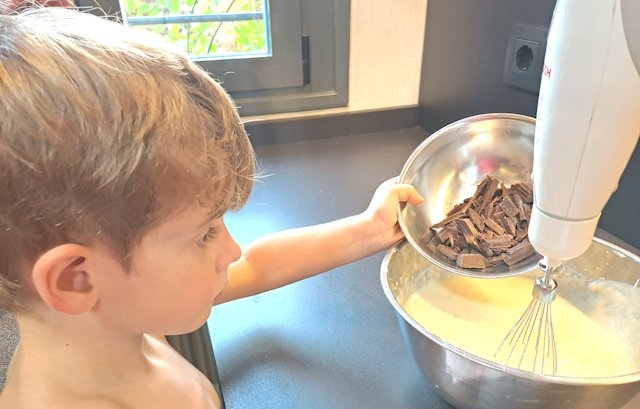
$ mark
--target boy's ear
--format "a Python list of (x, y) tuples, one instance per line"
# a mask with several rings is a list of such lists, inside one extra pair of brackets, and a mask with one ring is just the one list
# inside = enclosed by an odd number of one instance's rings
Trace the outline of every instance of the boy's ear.
[(87, 258), (91, 256), (92, 250), (84, 246), (72, 244), (63, 244), (48, 250), (37, 259), (32, 269), (32, 279), (36, 290), (44, 302), (50, 307), (61, 312), (77, 315), (90, 311), (97, 303), (97, 289), (93, 288), (92, 277), (92, 272), (88, 267)]

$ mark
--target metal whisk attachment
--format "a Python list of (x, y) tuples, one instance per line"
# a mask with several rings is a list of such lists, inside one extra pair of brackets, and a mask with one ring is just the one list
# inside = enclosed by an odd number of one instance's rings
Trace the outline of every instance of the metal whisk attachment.
[(553, 275), (561, 273), (563, 266), (549, 267), (540, 261), (539, 267), (544, 271), (544, 275), (536, 280), (532, 293), (533, 299), (523, 314), (505, 337), (493, 357), (498, 359), (508, 351), (508, 355), (504, 361), (507, 366), (512, 359), (518, 360), (517, 369), (529, 369), (533, 372), (544, 373), (546, 364), (548, 364), (550, 358), (552, 362), (552, 373), (557, 372), (557, 353), (551, 311), (551, 303), (556, 298), (557, 282), (553, 279)]

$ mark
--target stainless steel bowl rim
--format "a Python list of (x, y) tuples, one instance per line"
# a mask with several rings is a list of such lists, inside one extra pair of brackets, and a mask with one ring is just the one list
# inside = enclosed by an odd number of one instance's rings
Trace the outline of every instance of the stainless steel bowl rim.
[[(503, 119), (520, 121), (535, 125), (535, 119), (524, 115), (508, 113), (488, 113), (467, 117), (452, 123), (440, 129), (431, 135), (416, 148), (409, 157), (404, 165), (399, 177), (399, 183), (406, 183), (407, 173), (416, 159), (429, 144), (433, 143), (441, 136), (447, 134), (453, 130), (467, 125), (471, 123), (489, 120)], [(515, 268), (505, 273), (495, 274), (483, 272), (482, 270), (474, 270), (458, 268), (440, 261), (432, 257), (426, 253), (411, 235), (407, 233), (409, 230), (401, 210), (399, 210), (398, 221), (401, 229), (404, 233), (407, 240), (417, 252), (434, 264), (450, 272), (461, 275), (478, 278), (501, 278), (525, 274), (537, 268), (537, 261), (530, 265), (519, 268)]]
[[(640, 381), (640, 371), (634, 373), (617, 376), (590, 378), (577, 378), (538, 374), (503, 365), (480, 357), (465, 351), (431, 333), (424, 328), (408, 314), (396, 299), (388, 284), (388, 266), (391, 256), (396, 252), (398, 247), (404, 240), (401, 241), (388, 250), (382, 262), (381, 269), (381, 281), (384, 293), (398, 314), (400, 314), (408, 323), (426, 337), (443, 347), (447, 350), (481, 365), (519, 377), (537, 381), (543, 381), (561, 384), (582, 385), (608, 385), (623, 384)], [(640, 257), (607, 241), (594, 237), (594, 241), (609, 247), (640, 263)]]

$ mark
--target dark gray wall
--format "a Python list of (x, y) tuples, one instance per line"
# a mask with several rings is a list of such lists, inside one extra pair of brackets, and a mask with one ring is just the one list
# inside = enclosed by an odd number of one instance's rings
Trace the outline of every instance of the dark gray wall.
[(502, 78), (509, 36), (513, 25), (517, 23), (548, 27), (556, 0), (429, 0), (426, 25), (420, 94), (420, 102), (423, 108), (421, 125), (430, 132), (458, 119), (481, 113), (496, 112), (511, 112), (535, 116), (538, 94), (508, 86), (502, 82)]
[(604, 210), (600, 221), (599, 226), (622, 239), (637, 248), (640, 248), (640, 144), (638, 144), (622, 176), (617, 190), (612, 196)]
[[(549, 27), (556, 0), (429, 0), (426, 25), (420, 93), (421, 115), (420, 125), (428, 131), (434, 131), (456, 120), (476, 114), (494, 112), (509, 112), (535, 116), (538, 94), (522, 90), (503, 84), (502, 77), (509, 36), (513, 25), (517, 23)], [(600, 227), (619, 237), (635, 247), (640, 247), (640, 148), (637, 147), (616, 191), (603, 212)]]

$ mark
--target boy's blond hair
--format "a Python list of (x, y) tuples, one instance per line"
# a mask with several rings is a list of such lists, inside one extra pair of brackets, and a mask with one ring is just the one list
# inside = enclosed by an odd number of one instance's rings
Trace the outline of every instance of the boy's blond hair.
[(253, 185), (254, 159), (250, 143), (230, 98), (218, 84), (182, 54), (172, 51), (155, 39), (101, 18), (64, 9), (40, 9), (19, 15), (0, 17), (0, 308), (14, 309), (26, 306), (30, 292), (21, 272), (28, 271), (39, 255), (57, 245), (65, 243), (91, 244), (104, 243), (128, 267), (130, 254), (146, 231), (171, 215), (198, 204), (206, 206), (215, 214), (244, 205)]

